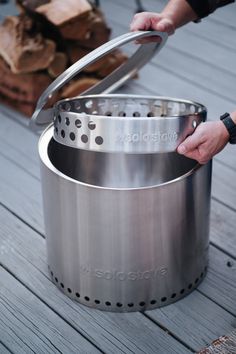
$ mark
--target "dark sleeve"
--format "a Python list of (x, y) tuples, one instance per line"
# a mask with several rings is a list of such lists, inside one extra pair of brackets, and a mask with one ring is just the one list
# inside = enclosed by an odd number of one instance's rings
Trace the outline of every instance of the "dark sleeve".
[(207, 16), (218, 8), (234, 2), (236, 0), (187, 0), (187, 1), (199, 18), (202, 18)]

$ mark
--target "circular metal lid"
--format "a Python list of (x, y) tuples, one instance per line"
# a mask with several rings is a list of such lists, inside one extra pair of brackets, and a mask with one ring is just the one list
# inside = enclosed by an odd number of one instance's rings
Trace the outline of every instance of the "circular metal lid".
[(30, 127), (34, 130), (39, 131), (45, 128), (54, 118), (53, 108), (44, 109), (48, 102), (58, 90), (72, 79), (76, 75), (88, 66), (117, 48), (128, 43), (152, 36), (158, 37), (158, 41), (141, 44), (131, 57), (123, 64), (100, 82), (91, 88), (85, 91), (82, 95), (87, 94), (93, 94), (108, 93), (113, 91), (119, 87), (136, 74), (139, 69), (143, 66), (162, 48), (166, 41), (168, 36), (167, 33), (152, 31), (140, 31), (136, 32), (127, 33), (106, 43), (88, 54), (71, 66), (52, 82), (39, 98), (35, 111), (30, 122)]

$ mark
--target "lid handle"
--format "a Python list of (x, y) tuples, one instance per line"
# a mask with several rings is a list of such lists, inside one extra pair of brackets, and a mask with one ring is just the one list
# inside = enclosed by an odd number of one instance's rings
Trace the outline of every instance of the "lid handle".
[(50, 123), (53, 118), (53, 114), (52, 109), (43, 109), (47, 103), (49, 99), (51, 99), (54, 93), (67, 83), (76, 75), (88, 66), (112, 51), (117, 48), (132, 41), (139, 40), (146, 37), (152, 36), (156, 36), (160, 38), (160, 41), (156, 42), (150, 42), (140, 45), (133, 55), (123, 64), (115, 70), (103, 80), (91, 88), (85, 91), (80, 95), (89, 94), (93, 94), (108, 93), (113, 91), (119, 87), (135, 75), (140, 68), (144, 65), (162, 48), (166, 41), (168, 36), (167, 33), (154, 31), (139, 31), (137, 32), (133, 32), (127, 33), (104, 44), (91, 52), (75, 63), (71, 66), (54, 80), (43, 93), (38, 100), (36, 108), (30, 121), (30, 127), (34, 130), (40, 130)]

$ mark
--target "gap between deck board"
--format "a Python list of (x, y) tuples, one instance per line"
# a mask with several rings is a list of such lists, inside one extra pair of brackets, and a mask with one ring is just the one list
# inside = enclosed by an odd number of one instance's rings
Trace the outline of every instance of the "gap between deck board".
[(0, 353), (3, 354), (15, 354), (11, 351), (10, 351), (6, 345), (0, 341)]

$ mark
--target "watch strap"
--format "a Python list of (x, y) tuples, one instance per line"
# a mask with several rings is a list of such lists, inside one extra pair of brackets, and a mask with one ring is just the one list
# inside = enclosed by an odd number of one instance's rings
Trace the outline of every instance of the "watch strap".
[(231, 117), (229, 113), (225, 112), (221, 117), (220, 115), (220, 120), (222, 121), (226, 128), (230, 136), (229, 139), (229, 143), (234, 144), (236, 144), (236, 125)]

